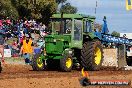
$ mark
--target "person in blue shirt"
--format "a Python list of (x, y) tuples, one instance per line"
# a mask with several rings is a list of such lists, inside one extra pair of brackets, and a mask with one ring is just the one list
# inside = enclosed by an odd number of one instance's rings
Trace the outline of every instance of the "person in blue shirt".
[(107, 25), (106, 17), (105, 15), (103, 19), (104, 23), (102, 29), (102, 33), (107, 34), (108, 34), (109, 31)]

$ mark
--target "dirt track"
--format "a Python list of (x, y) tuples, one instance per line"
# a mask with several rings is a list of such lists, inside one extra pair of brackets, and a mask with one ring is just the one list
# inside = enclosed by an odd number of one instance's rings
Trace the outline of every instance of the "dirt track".
[[(32, 70), (31, 66), (27, 65), (24, 65), (24, 60), (19, 58), (10, 58), (5, 61), (9, 63), (5, 65), (3, 65), (3, 70), (1, 74), (0, 72), (0, 88), (82, 88), (82, 87), (79, 82), (79, 79), (82, 78), (81, 73), (81, 71), (73, 70), (71, 71), (73, 72), (62, 72), (55, 70), (54, 72), (53, 70), (49, 71), (43, 71), (39, 72), (33, 71)], [(121, 69), (111, 68), (105, 67), (107, 68), (102, 68), (102, 70), (100, 71), (89, 71), (90, 77), (90, 79), (107, 80), (107, 79), (111, 80), (120, 79), (131, 80), (132, 82), (132, 71), (122, 71)], [(111, 53), (111, 50), (106, 50), (104, 54), (105, 58), (105, 60), (110, 61), (115, 58), (116, 54), (114, 53), (117, 51), (113, 50)], [(129, 86), (89, 86), (86, 88), (132, 88), (132, 84)], [(114, 63), (114, 65), (115, 67), (117, 63)], [(113, 65), (113, 62), (112, 63)]]
[[(82, 87), (79, 82), (80, 77), (81, 79), (81, 75), (80, 71), (73, 70), (72, 72), (68, 72), (50, 71), (42, 71), (40, 72), (32, 71), (32, 68), (30, 66), (26, 65), (14, 65), (8, 64), (3, 66), (3, 70), (1, 74), (0, 75), (0, 88), (80, 88)], [(131, 80), (132, 82), (132, 71), (108, 71), (109, 69), (105, 70), (107, 71), (90, 71), (90, 78), (93, 79), (122, 79)], [(97, 86), (90, 86), (90, 88), (132, 88), (132, 87), (128, 86), (101, 86), (103, 87)], [(115, 69), (110, 69), (113, 70)]]

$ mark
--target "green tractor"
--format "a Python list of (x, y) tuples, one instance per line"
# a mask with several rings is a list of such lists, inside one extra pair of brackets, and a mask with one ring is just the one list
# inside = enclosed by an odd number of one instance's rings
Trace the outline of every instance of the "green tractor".
[(101, 42), (94, 34), (94, 25), (95, 17), (93, 16), (77, 14), (53, 14), (53, 16), (51, 18), (51, 25), (52, 33), (49, 35), (45, 36), (44, 41), (45, 39), (45, 49), (44, 53), (41, 53), (35, 54), (32, 60), (32, 66), (33, 70), (38, 70), (36, 71), (45, 70), (46, 66), (50, 64), (53, 66), (51, 67), (55, 67), (57, 65), (52, 64), (52, 60), (57, 61), (59, 61), (59, 63), (57, 63), (61, 69), (62, 71), (66, 71), (67, 72), (71, 71), (74, 64), (79, 63), (81, 67), (83, 67), (87, 70), (99, 70), (101, 66), (103, 57), (103, 51), (102, 47)]

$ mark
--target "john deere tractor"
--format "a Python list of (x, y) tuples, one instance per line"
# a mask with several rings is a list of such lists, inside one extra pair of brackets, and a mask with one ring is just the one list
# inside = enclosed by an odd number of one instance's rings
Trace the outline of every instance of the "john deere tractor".
[[(81, 67), (83, 67), (88, 70), (99, 70), (101, 66), (103, 57), (103, 53), (102, 46), (100, 40), (97, 36), (95, 36), (94, 24), (95, 18), (94, 16), (85, 15), (77, 14), (53, 14), (51, 18), (51, 25), (52, 33), (49, 35), (45, 36), (44, 41), (45, 39), (45, 49), (43, 53), (40, 52), (35, 55), (34, 56), (32, 60), (32, 66), (33, 70), (38, 70), (36, 71), (44, 70), (50, 63), (52, 67), (54, 67), (58, 65), (62, 71), (67, 71), (65, 72), (71, 71), (74, 64), (79, 63)], [(59, 61), (59, 62), (55, 64), (52, 64), (53, 59), (55, 61)]]

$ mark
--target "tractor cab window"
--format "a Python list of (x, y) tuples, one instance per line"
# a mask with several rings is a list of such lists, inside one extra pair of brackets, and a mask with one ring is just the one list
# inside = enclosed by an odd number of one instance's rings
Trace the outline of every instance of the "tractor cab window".
[(84, 32), (92, 32), (93, 31), (92, 26), (92, 22), (90, 21), (86, 21), (84, 24)]
[(65, 19), (64, 26), (64, 34), (70, 34), (72, 30), (72, 20), (68, 19), (66, 21)]
[(75, 20), (74, 24), (75, 22), (74, 29), (74, 40), (81, 40), (81, 35), (82, 37), (81, 33), (82, 35), (81, 31), (82, 33), (82, 21), (80, 20)]
[(58, 34), (60, 30), (60, 23), (57, 21), (53, 21), (52, 27), (52, 29), (53, 27), (52, 32), (54, 32)]
[(52, 27), (55, 33), (56, 31), (57, 34), (61, 33), (62, 30), (63, 34), (70, 34), (71, 33), (72, 25), (72, 21), (69, 19), (63, 19), (61, 22), (61, 19), (56, 19), (51, 21), (53, 22)]

